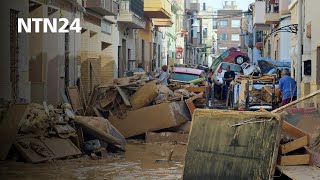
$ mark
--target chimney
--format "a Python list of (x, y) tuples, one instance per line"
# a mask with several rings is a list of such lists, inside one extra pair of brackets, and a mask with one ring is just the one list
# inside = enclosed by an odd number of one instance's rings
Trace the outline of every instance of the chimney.
[(203, 3), (203, 11), (206, 11), (206, 3)]
[(231, 1), (231, 5), (233, 9), (236, 5), (236, 1)]

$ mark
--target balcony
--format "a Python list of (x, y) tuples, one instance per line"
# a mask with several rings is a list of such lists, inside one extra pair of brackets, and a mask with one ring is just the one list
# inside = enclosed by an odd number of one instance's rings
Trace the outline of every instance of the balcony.
[(85, 6), (86, 8), (103, 16), (116, 16), (118, 15), (118, 11), (119, 3), (114, 0), (87, 0)]
[(282, 0), (280, 1), (279, 2), (279, 11), (280, 15), (285, 15), (290, 14), (289, 6), (291, 2), (291, 0)]
[(186, 10), (186, 11), (188, 14), (192, 14), (194, 12), (199, 12), (200, 10), (200, 3), (189, 3), (188, 5), (187, 3)]
[(264, 24), (265, 22), (266, 7), (266, 3), (263, 1), (256, 1), (254, 2), (253, 15), (253, 24)]
[(153, 19), (152, 20), (154, 25), (158, 27), (170, 27), (174, 24), (173, 23), (171, 19), (165, 19), (155, 18)]
[(144, 15), (143, 8), (143, 1), (141, 0), (121, 0), (120, 3), (120, 13), (118, 17), (118, 22), (121, 23), (126, 23), (126, 24), (134, 29), (144, 29), (146, 25), (146, 23), (144, 19), (143, 20)]
[(278, 24), (279, 22), (280, 17), (279, 10), (279, 4), (277, 0), (268, 0), (267, 2), (266, 9), (265, 20), (265, 24)]
[(169, 0), (144, 0), (144, 13), (146, 17), (151, 18), (160, 18), (167, 19), (171, 18), (171, 2), (170, 4)]

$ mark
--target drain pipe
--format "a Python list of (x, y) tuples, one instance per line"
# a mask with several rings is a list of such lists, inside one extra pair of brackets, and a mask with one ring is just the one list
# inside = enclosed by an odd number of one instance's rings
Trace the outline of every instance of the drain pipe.
[(298, 34), (297, 45), (298, 47), (297, 52), (298, 60), (296, 66), (296, 73), (297, 91), (297, 98), (300, 98), (301, 96), (301, 87), (302, 75), (301, 71), (302, 67), (302, 39), (303, 35), (302, 14), (303, 0), (298, 0)]

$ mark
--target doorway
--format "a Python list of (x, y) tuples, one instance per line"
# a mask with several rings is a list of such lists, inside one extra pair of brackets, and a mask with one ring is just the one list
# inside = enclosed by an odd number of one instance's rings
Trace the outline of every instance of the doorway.
[(127, 49), (126, 46), (126, 40), (124, 39), (122, 39), (122, 44), (120, 48), (117, 50), (119, 50), (118, 52), (118, 56), (120, 56), (119, 59), (120, 60), (119, 63), (119, 77), (123, 77), (126, 69), (126, 52), (127, 54), (126, 49)]

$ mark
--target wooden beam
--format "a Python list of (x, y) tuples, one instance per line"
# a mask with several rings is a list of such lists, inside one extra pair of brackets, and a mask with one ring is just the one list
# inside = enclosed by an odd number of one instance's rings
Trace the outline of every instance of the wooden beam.
[(284, 174), (291, 179), (298, 180), (316, 180), (320, 178), (320, 168), (313, 166), (308, 166), (304, 165), (298, 166), (282, 166), (278, 165), (277, 168)]
[(204, 86), (200, 86), (202, 87), (187, 87), (186, 90), (190, 91), (188, 92), (193, 92), (197, 93), (204, 92), (206, 91), (206, 87)]
[(296, 139), (299, 138), (306, 136), (308, 137), (308, 142), (309, 140), (309, 134), (308, 134), (304, 132), (298, 128), (292, 125), (285, 121), (283, 121), (282, 127), (284, 132), (291, 137)]
[(310, 154), (303, 154), (301, 155), (293, 155), (285, 156), (279, 155), (278, 158), (278, 165), (286, 166), (295, 165), (306, 165), (310, 163)]
[(116, 88), (124, 101), (124, 102), (126, 105), (127, 106), (131, 106), (131, 104), (127, 96), (123, 90), (118, 86), (116, 86)]
[(189, 110), (191, 115), (192, 115), (194, 111), (196, 108), (193, 102), (194, 100), (199, 98), (203, 97), (203, 94), (205, 93), (202, 92), (198, 94), (193, 96), (193, 97), (190, 98), (185, 101), (186, 104)]
[(277, 113), (291, 106), (295, 105), (304, 100), (310, 98), (319, 94), (320, 94), (320, 90), (319, 90), (315, 91), (315, 92), (308, 95), (304, 97), (298, 99), (294, 101), (279, 108), (274, 110), (274, 111), (271, 112), (276, 113)]
[(285, 154), (293, 151), (303, 147), (307, 145), (308, 145), (308, 137), (306, 136), (300, 138), (285, 144), (281, 145), (280, 146), (280, 152), (281, 154)]

